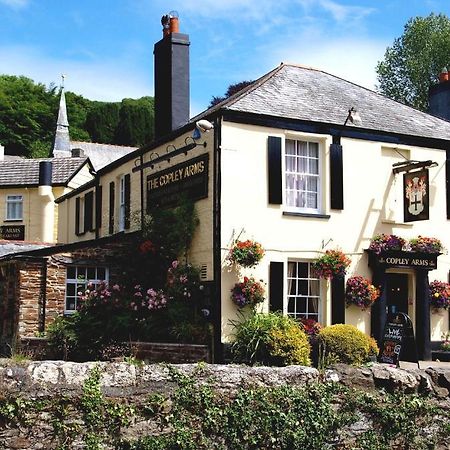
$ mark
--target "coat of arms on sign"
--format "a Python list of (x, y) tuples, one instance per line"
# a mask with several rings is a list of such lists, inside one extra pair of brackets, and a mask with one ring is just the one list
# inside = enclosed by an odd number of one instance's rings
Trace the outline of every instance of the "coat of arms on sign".
[(404, 174), (404, 221), (409, 222), (421, 220), (427, 220), (429, 217), (429, 208), (428, 193), (429, 189), (428, 180), (428, 171), (425, 169), (423, 170)]

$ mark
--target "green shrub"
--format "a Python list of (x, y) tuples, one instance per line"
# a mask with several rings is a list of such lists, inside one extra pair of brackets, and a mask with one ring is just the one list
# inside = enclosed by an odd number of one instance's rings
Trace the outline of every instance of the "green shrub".
[(295, 320), (287, 316), (275, 313), (264, 314), (256, 313), (241, 322), (234, 324), (235, 328), (235, 340), (232, 346), (232, 353), (235, 361), (251, 364), (259, 363), (260, 364), (281, 366), (293, 364), (306, 365), (310, 365), (310, 345), (306, 334)]
[(318, 335), (319, 344), (322, 348), (324, 357), (333, 359), (338, 362), (355, 365), (359, 365), (368, 361), (370, 357), (378, 354), (378, 348), (374, 339), (365, 334), (352, 325), (341, 324), (337, 324), (322, 328)]

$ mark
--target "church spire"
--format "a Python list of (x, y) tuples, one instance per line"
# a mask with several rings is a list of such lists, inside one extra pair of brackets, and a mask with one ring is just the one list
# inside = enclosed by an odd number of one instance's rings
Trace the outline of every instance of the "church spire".
[(70, 157), (71, 155), (70, 139), (69, 134), (69, 125), (67, 116), (67, 112), (64, 88), (64, 80), (65, 76), (62, 74), (62, 83), (61, 88), (59, 109), (56, 129), (54, 145), (53, 150), (53, 157)]

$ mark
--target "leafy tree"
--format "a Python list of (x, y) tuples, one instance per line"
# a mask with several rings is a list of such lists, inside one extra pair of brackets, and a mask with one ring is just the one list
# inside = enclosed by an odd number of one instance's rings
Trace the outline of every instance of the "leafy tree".
[(229, 86), (224, 96), (213, 96), (213, 97), (209, 105), (209, 107), (210, 107), (214, 106), (230, 97), (244, 88), (253, 83), (253, 81), (244, 81), (233, 84), (229, 85)]
[(411, 18), (406, 24), (402, 36), (394, 40), (393, 46), (386, 49), (384, 60), (379, 62), (376, 68), (379, 85), (378, 88), (379, 92), (405, 104), (426, 111), (428, 107), (428, 90), (430, 85), (436, 83), (441, 70), (450, 64), (450, 19), (444, 14), (432, 14), (428, 16)]
[(93, 142), (102, 143), (114, 143), (116, 132), (119, 122), (120, 103), (115, 102), (111, 103), (101, 102), (95, 102), (86, 117), (86, 128)]
[[(66, 101), (69, 124), (70, 136), (71, 140), (87, 142), (91, 140), (90, 134), (86, 128), (86, 119), (89, 112), (93, 107), (94, 102), (72, 92), (66, 92)], [(53, 124), (54, 128), (57, 124)]]
[(122, 145), (142, 146), (151, 142), (154, 136), (154, 100), (150, 97), (143, 97), (137, 100), (131, 99), (126, 99), (122, 100), (119, 116), (119, 123), (116, 132), (115, 143)]
[(47, 87), (42, 84), (36, 84), (29, 78), (21, 76), (0, 75), (0, 141), (5, 147), (6, 153), (29, 156), (32, 144), (37, 141), (48, 143), (52, 142), (56, 121), (55, 113), (57, 106), (56, 86), (51, 85)]

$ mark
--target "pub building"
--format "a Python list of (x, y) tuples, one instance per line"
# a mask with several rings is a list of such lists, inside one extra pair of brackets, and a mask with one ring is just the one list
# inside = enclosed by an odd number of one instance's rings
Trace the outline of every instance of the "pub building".
[[(211, 320), (214, 332), (214, 361), (222, 362), (224, 344), (229, 343), (233, 330), (231, 322), (239, 317), (237, 307), (230, 299), (230, 289), (247, 274), (264, 281), (267, 296), (259, 311), (279, 310), (294, 317), (312, 318), (324, 325), (347, 323), (380, 340), (388, 311), (407, 313), (412, 318), (420, 359), (431, 360), (431, 349), (449, 328), (448, 312), (429, 309), (429, 280), (449, 281), (450, 259), (447, 253), (432, 255), (401, 251), (394, 254), (368, 252), (372, 237), (384, 233), (410, 239), (420, 235), (439, 238), (446, 249), (450, 248), (450, 123), (430, 114), (423, 113), (318, 69), (283, 63), (224, 101), (189, 120), (189, 36), (178, 31), (178, 17), (167, 16), (162, 39), (154, 46), (155, 96), (155, 141), (97, 170), (93, 180), (57, 198), (58, 212), (58, 247), (5, 256), (0, 261), (7, 282), (9, 270), (33, 263), (41, 274), (40, 309), (29, 304), (26, 327), (19, 313), (9, 332), (23, 338), (35, 328), (45, 327), (56, 314), (68, 314), (76, 308), (78, 294), (68, 290), (80, 272), (89, 279), (113, 281), (120, 268), (114, 267), (113, 253), (141, 228), (145, 214), (151, 206), (171, 207), (183, 194), (194, 200), (200, 222), (189, 250), (189, 261), (201, 268), (202, 281), (210, 287)], [(328, 249), (340, 248), (352, 261), (346, 276), (363, 275), (382, 288), (382, 296), (369, 311), (344, 305), (345, 280), (319, 280), (310, 269), (313, 262)], [(237, 238), (258, 240), (265, 250), (265, 257), (255, 268), (239, 270), (227, 262), (228, 251)], [(441, 86), (431, 96), (447, 95), (450, 89)], [(57, 273), (45, 284), (44, 271)], [(427, 175), (427, 184), (423, 187), (422, 174)], [(60, 288), (51, 285), (56, 276)], [(405, 175), (408, 196), (403, 185)]]

